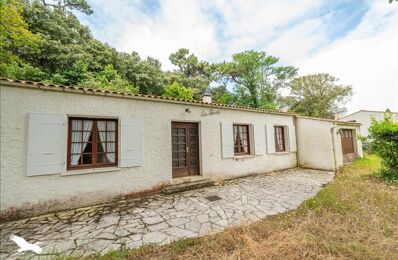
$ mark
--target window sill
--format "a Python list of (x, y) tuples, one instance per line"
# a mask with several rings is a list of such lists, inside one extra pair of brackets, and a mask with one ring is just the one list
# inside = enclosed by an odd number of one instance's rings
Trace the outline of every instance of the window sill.
[(236, 159), (240, 159), (253, 158), (257, 156), (253, 154), (248, 154), (246, 155), (236, 155), (231, 158)]
[(283, 155), (292, 153), (294, 153), (289, 151), (285, 151), (283, 152), (275, 152), (275, 155)]
[(62, 176), (69, 176), (80, 175), (97, 173), (108, 172), (120, 171), (122, 169), (118, 167), (104, 167), (102, 168), (93, 168), (89, 169), (71, 170), (67, 171), (60, 174)]

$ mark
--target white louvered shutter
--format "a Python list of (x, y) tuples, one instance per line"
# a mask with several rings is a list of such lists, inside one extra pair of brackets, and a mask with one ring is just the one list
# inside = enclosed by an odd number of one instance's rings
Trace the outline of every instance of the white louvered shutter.
[(222, 154), (222, 158), (230, 158), (234, 156), (234, 152), (233, 135), (233, 126), (231, 122), (222, 122), (221, 125), (221, 136)]
[(263, 124), (254, 124), (254, 131), (255, 155), (261, 155), (265, 153), (266, 151), (266, 136), (265, 138), (266, 132), (265, 125)]
[(288, 128), (289, 142), (289, 151), (294, 152), (298, 151), (297, 150), (296, 139), (296, 133), (295, 126), (292, 125), (287, 127)]
[(268, 154), (274, 154), (275, 152), (275, 141), (274, 130), (274, 126), (270, 124), (267, 124), (266, 127), (267, 145), (267, 150)]
[(120, 160), (120, 167), (126, 167), (141, 166), (143, 161), (142, 156), (142, 120), (137, 118), (131, 117), (121, 118), (121, 138), (120, 142), (121, 146), (120, 153), (121, 153)]
[(67, 140), (66, 123), (66, 115), (56, 114), (30, 113), (28, 120), (28, 144), (27, 165), (26, 172), (27, 176), (33, 176), (46, 175), (60, 173), (66, 170), (66, 144)]

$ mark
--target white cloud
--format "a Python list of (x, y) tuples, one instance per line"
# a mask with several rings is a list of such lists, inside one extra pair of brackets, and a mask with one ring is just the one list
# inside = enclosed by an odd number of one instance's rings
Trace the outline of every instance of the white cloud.
[(343, 38), (324, 47), (314, 55), (303, 62), (297, 65), (300, 69), (300, 74), (327, 72), (340, 78), (340, 82), (346, 84), (352, 84), (355, 93), (352, 101), (348, 103), (348, 109), (350, 113), (361, 109), (384, 110), (387, 108), (398, 111), (398, 29), (397, 19), (398, 8), (379, 1), (373, 4), (370, 9), (356, 29)]
[[(228, 58), (234, 53), (263, 46), (268, 41), (277, 37), (277, 31), (315, 9), (320, 7), (320, 1), (298, 0), (293, 2), (289, 0), (272, 1), (254, 0), (249, 2), (245, 0), (230, 1), (226, 0), (205, 1), (197, 0), (184, 1), (178, 0), (165, 0), (159, 1), (159, 8), (154, 14), (141, 12), (140, 6), (145, 2), (139, 0), (131, 1), (126, 0), (114, 1), (98, 0), (93, 3), (96, 19), (92, 21), (90, 17), (79, 16), (81, 20), (92, 28), (95, 36), (121, 51), (129, 52), (135, 51), (144, 56), (151, 56), (160, 60), (167, 70), (171, 67), (168, 56), (180, 48), (188, 48), (201, 58), (214, 61)], [(99, 19), (104, 24), (96, 24)]]
[[(149, 2), (145, 0), (121, 0), (117, 1), (97, 0), (92, 2), (95, 14), (89, 17), (79, 16), (81, 20), (92, 28), (94, 36), (121, 51), (129, 52), (136, 51), (144, 57), (149, 56), (159, 59), (162, 63), (164, 69), (172, 69), (168, 56), (180, 48), (188, 48), (200, 58), (211, 61), (219, 61), (229, 58), (234, 53), (250, 49), (265, 50), (269, 54), (281, 58), (282, 63), (297, 66), (300, 74), (327, 72), (341, 78), (341, 83), (353, 85), (355, 93), (353, 100), (348, 104), (349, 111), (361, 109), (383, 109), (387, 107), (398, 111), (398, 56), (398, 28), (397, 21), (398, 9), (396, 3), (390, 4), (383, 0), (377, 1), (364, 1), (357, 7), (349, 1), (330, 2), (326, 1), (298, 0), (294, 1), (288, 0), (271, 1), (259, 0), (183, 0), (159, 0), (156, 10), (142, 7)], [(339, 40), (333, 38), (341, 28), (351, 27), (352, 18), (360, 11), (370, 7), (358, 26)], [(347, 15), (338, 16), (341, 12), (342, 7)]]
[(323, 23), (322, 19), (310, 19), (298, 24), (279, 34), (277, 38), (266, 45), (265, 49), (266, 49), (268, 53), (280, 58), (281, 61), (286, 64), (291, 64), (295, 65), (298, 64), (309, 55), (310, 52), (318, 47), (327, 40), (326, 28), (324, 23)]

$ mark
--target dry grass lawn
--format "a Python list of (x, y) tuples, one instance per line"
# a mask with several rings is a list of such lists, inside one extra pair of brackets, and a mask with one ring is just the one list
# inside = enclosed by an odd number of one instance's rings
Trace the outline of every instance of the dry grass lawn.
[(316, 197), (305, 202), (299, 209), (262, 220), (252, 224), (229, 229), (217, 234), (193, 239), (183, 239), (166, 246), (145, 246), (140, 249), (115, 251), (103, 256), (94, 256), (90, 259), (304, 259), (333, 259), (337, 258), (362, 259), (398, 259), (398, 184), (389, 184), (369, 175), (380, 167), (379, 159), (375, 156), (371, 155), (358, 160), (342, 169), (337, 175), (334, 182), (325, 187)]

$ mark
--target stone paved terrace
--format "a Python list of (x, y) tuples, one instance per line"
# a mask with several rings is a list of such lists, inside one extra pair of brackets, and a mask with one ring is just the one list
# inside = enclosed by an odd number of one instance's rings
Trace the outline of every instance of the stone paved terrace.
[[(9, 235), (14, 234), (24, 237), (27, 241), (33, 243), (39, 241), (43, 243), (43, 253), (39, 259), (51, 258), (55, 253), (78, 256), (105, 252), (113, 249), (138, 247), (144, 244), (154, 243), (165, 244), (184, 237), (196, 237), (220, 231), (229, 226), (258, 220), (267, 216), (284, 212), (298, 207), (302, 202), (318, 193), (322, 186), (333, 179), (333, 173), (329, 172), (305, 169), (290, 169), (276, 172), (237, 179), (228, 182), (223, 186), (215, 186), (169, 195), (158, 194), (142, 199), (123, 200), (109, 204), (72, 210), (0, 224), (1, 240), (0, 248), (1, 254), (0, 259), (23, 257), (24, 255), (14, 255), (18, 248), (13, 242), (9, 241)], [(206, 197), (215, 195), (221, 197), (219, 200), (209, 201)], [(26, 253), (25, 256), (32, 257), (34, 253)]]

